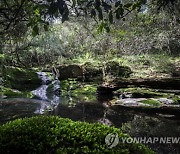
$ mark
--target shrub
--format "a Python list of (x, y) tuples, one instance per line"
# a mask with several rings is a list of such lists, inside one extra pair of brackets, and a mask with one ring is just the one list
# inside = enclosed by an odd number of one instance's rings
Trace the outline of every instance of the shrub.
[(111, 149), (106, 146), (105, 141), (105, 136), (110, 133), (117, 132), (120, 138), (124, 137), (128, 137), (128, 135), (122, 133), (121, 130), (113, 127), (109, 127), (105, 125), (101, 124), (91, 124), (84, 122), (74, 122), (69, 119), (66, 119), (55, 116), (38, 116), (34, 117), (21, 119), (18, 119), (0, 126), (0, 154), (7, 153), (67, 153), (126, 153), (139, 153), (137, 154), (144, 153), (153, 153), (151, 150), (140, 144), (122, 144), (121, 140), (116, 147)]

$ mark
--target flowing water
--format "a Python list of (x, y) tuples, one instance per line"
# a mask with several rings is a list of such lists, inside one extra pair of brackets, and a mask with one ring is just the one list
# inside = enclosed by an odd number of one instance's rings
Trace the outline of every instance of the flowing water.
[[(169, 116), (165, 115), (149, 114), (138, 112), (123, 110), (116, 111), (109, 108), (109, 102), (112, 98), (112, 96), (103, 96), (99, 97), (97, 96), (95, 101), (90, 102), (82, 101), (75, 99), (70, 95), (67, 97), (61, 97), (60, 99), (58, 92), (60, 88), (60, 81), (51, 79), (46, 73), (42, 72), (38, 72), (38, 76), (42, 79), (42, 85), (38, 88), (31, 92), (36, 96), (32, 99), (22, 98), (14, 98), (4, 99), (0, 100), (0, 122), (3, 123), (7, 121), (21, 117), (30, 116), (38, 114), (47, 114), (56, 115), (74, 120), (77, 120), (91, 122), (99, 122), (114, 126), (120, 128), (125, 132), (130, 134), (133, 137), (180, 137), (180, 116)], [(180, 153), (180, 144), (149, 144), (147, 145), (160, 154), (176, 154)], [(47, 92), (50, 85), (53, 92), (50, 94)], [(77, 103), (74, 105), (71, 104), (72, 100)]]

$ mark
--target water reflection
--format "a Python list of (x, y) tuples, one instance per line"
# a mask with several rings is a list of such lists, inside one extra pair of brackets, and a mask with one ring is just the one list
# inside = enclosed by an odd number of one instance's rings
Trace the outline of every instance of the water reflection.
[[(44, 101), (41, 102), (41, 107), (37, 109), (34, 113), (41, 114), (42, 114), (47, 111), (51, 111), (55, 108), (56, 108), (60, 101), (59, 93), (60, 89), (60, 81), (56, 79), (56, 80), (53, 81), (47, 74), (46, 72), (37, 72), (38, 76), (42, 81), (42, 85), (38, 88), (37, 89), (32, 91), (32, 92), (35, 96), (37, 98)], [(49, 91), (48, 89), (49, 87)]]
[[(69, 107), (68, 104), (66, 105), (59, 104), (57, 108), (51, 114), (60, 116), (65, 118), (69, 118), (73, 120), (78, 120), (90, 122), (99, 122), (104, 123), (109, 125), (113, 125), (116, 127), (121, 128), (124, 132), (129, 134), (133, 137), (180, 137), (180, 117), (175, 117), (172, 119), (165, 116), (165, 117), (160, 116), (155, 114), (155, 115), (143, 113), (139, 113), (132, 111), (121, 110), (117, 111), (112, 110), (111, 108), (104, 105), (104, 103), (108, 103), (106, 102), (100, 102), (96, 101), (98, 102), (93, 102), (89, 103), (85, 102), (83, 103), (79, 103), (75, 106), (73, 107)], [(148, 144), (149, 148), (150, 147), (155, 151), (160, 154), (165, 154), (167, 153), (176, 154), (180, 153), (180, 144)]]

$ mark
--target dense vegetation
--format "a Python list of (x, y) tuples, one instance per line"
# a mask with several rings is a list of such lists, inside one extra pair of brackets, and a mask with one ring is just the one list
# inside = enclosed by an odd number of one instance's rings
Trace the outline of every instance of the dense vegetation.
[[(74, 122), (68, 119), (65, 119), (53, 116), (40, 116), (38, 117), (34, 117), (30, 118), (20, 119), (8, 123), (0, 127), (0, 152), (3, 153), (118, 153), (116, 154), (123, 153), (130, 153), (149, 154), (153, 152), (144, 146), (139, 144), (122, 144), (121, 138), (129, 136), (124, 134), (118, 129), (113, 127), (109, 127), (105, 125), (97, 124), (91, 124), (83, 122)], [(112, 149), (108, 147), (105, 143), (105, 136), (110, 133), (118, 133), (120, 140), (120, 142), (117, 147)]]

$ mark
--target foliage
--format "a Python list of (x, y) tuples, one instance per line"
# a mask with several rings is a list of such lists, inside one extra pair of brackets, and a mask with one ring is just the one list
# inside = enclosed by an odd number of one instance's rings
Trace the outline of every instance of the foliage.
[(128, 137), (128, 135), (122, 133), (119, 129), (100, 124), (90, 124), (83, 122), (74, 122), (68, 119), (65, 119), (53, 116), (37, 116), (39, 117), (26, 118), (22, 119), (18, 119), (0, 126), (0, 147), (1, 153), (59, 153), (63, 152), (67, 153), (71, 152), (76, 153), (144, 153), (148, 154), (153, 152), (144, 146), (140, 144), (124, 144), (120, 141), (116, 148), (111, 149), (107, 147), (104, 140), (106, 135), (110, 133), (118, 133), (120, 139), (123, 137)]
[[(71, 1), (65, 0), (61, 0), (53, 1), (55, 0), (37, 1), (32, 1), (34, 0), (26, 1), (28, 0), (16, 1), (5, 0), (0, 3), (1, 23), (1, 29), (8, 30), (10, 29), (13, 30), (13, 26), (15, 27), (14, 29), (19, 33), (17, 30), (25, 30), (25, 23), (27, 23), (27, 26), (31, 27), (33, 31), (32, 32), (32, 36), (38, 35), (40, 31), (40, 26), (43, 26), (45, 31), (47, 31), (50, 22), (54, 19), (59, 19), (63, 22), (69, 19), (69, 16), (76, 14), (77, 16), (82, 15), (91, 17), (96, 18), (100, 21), (102, 21), (100, 25), (100, 32), (104, 29), (108, 32), (110, 31), (108, 25), (114, 23), (114, 20), (124, 19), (128, 14), (135, 10), (136, 11), (140, 12), (142, 8), (147, 2), (146, 0), (138, 0), (130, 2), (128, 1), (123, 2), (119, 1), (112, 2), (112, 1), (107, 2), (103, 0), (97, 0), (87, 1), (75, 0)], [(160, 8), (163, 6), (171, 5), (175, 6), (179, 4), (179, 0), (174, 0), (173, 3), (169, 0), (156, 0), (154, 4)]]

